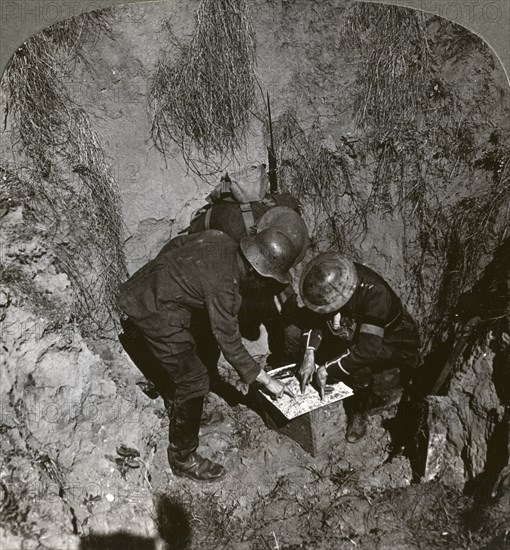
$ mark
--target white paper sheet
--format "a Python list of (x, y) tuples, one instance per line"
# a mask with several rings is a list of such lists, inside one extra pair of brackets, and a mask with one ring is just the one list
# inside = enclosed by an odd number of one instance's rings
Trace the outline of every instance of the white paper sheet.
[(296, 372), (296, 364), (291, 364), (269, 371), (267, 374), (287, 384), (296, 396), (294, 399), (285, 394), (279, 399), (274, 399), (268, 394), (261, 392), (264, 397), (284, 414), (285, 418), (292, 419), (316, 409), (343, 399), (353, 395), (353, 390), (342, 382), (332, 385), (325, 386), (325, 397), (322, 401), (318, 392), (314, 387), (309, 384), (306, 389), (305, 393), (301, 394), (299, 381)]

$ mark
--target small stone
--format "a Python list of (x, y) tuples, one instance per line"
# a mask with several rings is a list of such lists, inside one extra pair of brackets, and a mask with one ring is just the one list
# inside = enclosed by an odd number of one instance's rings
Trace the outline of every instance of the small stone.
[(0, 307), (7, 307), (10, 303), (9, 295), (7, 291), (1, 290), (0, 291)]
[(109, 502), (113, 502), (115, 499), (114, 495), (110, 494), (112, 493), (107, 493), (105, 496), (106, 500)]

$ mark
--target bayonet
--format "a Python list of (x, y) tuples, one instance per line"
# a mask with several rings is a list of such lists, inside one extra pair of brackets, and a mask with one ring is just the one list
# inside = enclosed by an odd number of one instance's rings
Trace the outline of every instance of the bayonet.
[(276, 160), (276, 156), (274, 146), (272, 123), (270, 101), (268, 92), (266, 92), (267, 100), (268, 122), (269, 130), (270, 144), (267, 148), (268, 154), (268, 174), (270, 185), (270, 192), (275, 194), (278, 190), (277, 179), (277, 173), (276, 169), (277, 165)]

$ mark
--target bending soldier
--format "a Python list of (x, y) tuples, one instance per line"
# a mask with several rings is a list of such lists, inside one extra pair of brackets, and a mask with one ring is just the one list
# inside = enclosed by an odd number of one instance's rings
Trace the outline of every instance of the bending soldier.
[(190, 330), (192, 311), (207, 310), (213, 334), (226, 359), (236, 370), (242, 380), (247, 383), (260, 382), (274, 397), (292, 393), (285, 385), (267, 375), (245, 349), (242, 343), (237, 319), (242, 293), (255, 289), (261, 289), (275, 281), (286, 285), (290, 278), (288, 272), (298, 254), (288, 237), (282, 232), (269, 228), (253, 236), (247, 236), (238, 243), (220, 231), (210, 230), (194, 235), (179, 236), (168, 243), (155, 258), (134, 274), (122, 287), (118, 305), (143, 333), (152, 352), (167, 372), (175, 387), (169, 430), (168, 460), (175, 474), (184, 475), (196, 480), (212, 480), (222, 478), (226, 468), (197, 454), (200, 420), (205, 396), (209, 391), (209, 377), (207, 369), (197, 355), (194, 339)]

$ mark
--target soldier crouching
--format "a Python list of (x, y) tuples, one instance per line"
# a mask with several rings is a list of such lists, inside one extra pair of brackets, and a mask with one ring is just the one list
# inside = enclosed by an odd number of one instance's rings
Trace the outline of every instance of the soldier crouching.
[(322, 393), (327, 381), (331, 383), (342, 381), (354, 389), (354, 396), (345, 400), (347, 420), (346, 440), (354, 443), (366, 434), (369, 403), (374, 380), (374, 373), (399, 367), (403, 383), (409, 383), (420, 359), (420, 340), (415, 322), (403, 306), (401, 301), (385, 280), (373, 270), (361, 264), (352, 262), (341, 254), (333, 252), (319, 255), (308, 264), (303, 271), (300, 282), (300, 295), (305, 307), (299, 308), (295, 297), (285, 304), (283, 313), (286, 321), (286, 354), (301, 364), (299, 372), (301, 380), (301, 391), (314, 377)]

